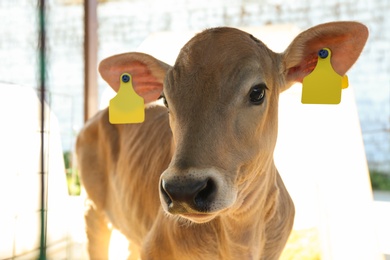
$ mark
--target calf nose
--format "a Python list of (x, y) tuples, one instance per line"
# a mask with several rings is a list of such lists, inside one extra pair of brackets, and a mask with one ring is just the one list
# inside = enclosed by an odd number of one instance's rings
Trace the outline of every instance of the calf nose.
[(196, 211), (199, 212), (206, 212), (209, 210), (209, 206), (215, 194), (216, 190), (216, 186), (214, 182), (211, 178), (207, 178), (202, 180), (197, 180), (187, 181), (183, 183), (176, 181), (172, 181), (164, 179), (161, 180), (161, 192), (164, 199), (168, 207), (168, 211), (173, 214), (178, 213), (183, 213)]

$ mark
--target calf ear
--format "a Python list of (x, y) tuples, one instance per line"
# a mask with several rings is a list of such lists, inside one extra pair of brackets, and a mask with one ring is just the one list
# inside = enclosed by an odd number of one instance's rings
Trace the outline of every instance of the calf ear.
[(317, 64), (318, 56), (318, 51), (324, 48), (328, 48), (332, 51), (331, 63), (335, 71), (342, 76), (346, 73), (355, 62), (359, 56), (365, 44), (368, 37), (368, 28), (362, 24), (355, 22), (332, 22), (313, 27), (303, 32), (297, 36), (282, 55), (282, 70), (286, 78), (286, 83), (287, 87), (291, 86), (294, 82), (302, 82), (303, 78), (312, 72)]
[(99, 71), (103, 79), (110, 85), (113, 90), (117, 92), (120, 86), (120, 76), (124, 73), (129, 73), (132, 77), (133, 88), (137, 94), (144, 98), (145, 104), (156, 100), (161, 94), (163, 90), (163, 84), (166, 73), (170, 68), (170, 66), (147, 54), (134, 52), (132, 53), (126, 53), (112, 56), (101, 61), (99, 67)]

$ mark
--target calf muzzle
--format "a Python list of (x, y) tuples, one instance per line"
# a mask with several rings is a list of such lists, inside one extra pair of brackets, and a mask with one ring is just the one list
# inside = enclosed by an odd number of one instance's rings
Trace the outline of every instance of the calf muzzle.
[(218, 188), (212, 178), (208, 177), (200, 179), (194, 179), (182, 177), (180, 178), (174, 176), (171, 178), (161, 178), (160, 185), (160, 189), (163, 206), (169, 213), (173, 214), (200, 213), (206, 213), (210, 210), (210, 206), (214, 199)]

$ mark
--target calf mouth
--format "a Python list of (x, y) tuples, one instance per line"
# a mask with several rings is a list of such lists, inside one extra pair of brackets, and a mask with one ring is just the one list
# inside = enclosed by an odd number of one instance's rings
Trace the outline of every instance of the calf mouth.
[(209, 222), (215, 218), (216, 216), (215, 214), (203, 213), (193, 213), (191, 214), (180, 214), (179, 216), (186, 219), (198, 224), (206, 223)]

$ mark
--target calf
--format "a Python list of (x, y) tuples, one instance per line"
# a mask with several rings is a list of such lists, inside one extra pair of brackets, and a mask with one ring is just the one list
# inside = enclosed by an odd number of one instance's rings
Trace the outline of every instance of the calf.
[(114, 90), (118, 91), (120, 75), (125, 72), (132, 74), (134, 90), (149, 103), (163, 96), (166, 107), (148, 104), (145, 113), (145, 122), (141, 124), (113, 125), (109, 123), (107, 109), (100, 112), (85, 124), (77, 139), (77, 152), (82, 182), (86, 190), (89, 201), (85, 216), (88, 241), (88, 250), (91, 259), (107, 259), (110, 233), (108, 222), (118, 229), (131, 241), (132, 258), (158, 259), (278, 259), (284, 247), (293, 225), (294, 213), (293, 203), (274, 164), (273, 153), (277, 137), (278, 99), (280, 93), (295, 82), (299, 82), (315, 68), (318, 51), (326, 47), (332, 51), (332, 66), (338, 74), (344, 75), (359, 56), (368, 36), (367, 27), (357, 22), (334, 22), (317, 26), (298, 35), (284, 53), (274, 53), (260, 41), (247, 33), (233, 28), (217, 28), (206, 30), (198, 34), (183, 47), (173, 67), (143, 53), (127, 53), (109, 57), (101, 62), (99, 69), (102, 76)]

